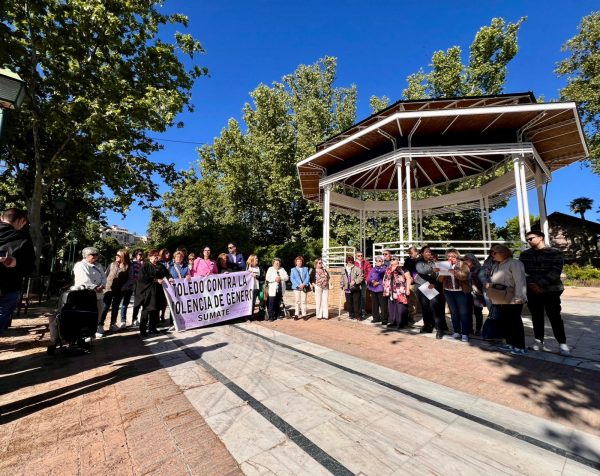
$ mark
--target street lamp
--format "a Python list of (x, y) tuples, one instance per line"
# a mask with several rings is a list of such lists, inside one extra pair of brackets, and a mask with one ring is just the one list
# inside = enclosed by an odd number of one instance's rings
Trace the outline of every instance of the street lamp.
[(20, 107), (25, 97), (25, 82), (21, 79), (19, 75), (5, 68), (0, 68), (0, 140), (3, 136), (4, 128), (4, 109), (16, 109)]

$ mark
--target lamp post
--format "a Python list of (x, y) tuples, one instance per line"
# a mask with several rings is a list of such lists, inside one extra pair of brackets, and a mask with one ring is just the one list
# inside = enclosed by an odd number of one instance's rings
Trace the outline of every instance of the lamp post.
[(16, 109), (20, 107), (25, 97), (25, 82), (21, 79), (19, 75), (6, 68), (0, 68), (0, 142), (4, 135), (4, 109)]

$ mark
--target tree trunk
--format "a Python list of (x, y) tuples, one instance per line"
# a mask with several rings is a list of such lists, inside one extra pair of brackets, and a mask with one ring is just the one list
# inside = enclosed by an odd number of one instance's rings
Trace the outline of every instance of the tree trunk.
[(40, 261), (44, 240), (41, 229), (42, 225), (41, 220), (41, 207), (43, 192), (43, 167), (41, 153), (39, 145), (39, 135), (38, 126), (34, 119), (33, 130), (33, 135), (35, 166), (35, 173), (34, 186), (29, 208), (30, 228), (36, 256), (35, 262), (37, 271), (40, 272)]

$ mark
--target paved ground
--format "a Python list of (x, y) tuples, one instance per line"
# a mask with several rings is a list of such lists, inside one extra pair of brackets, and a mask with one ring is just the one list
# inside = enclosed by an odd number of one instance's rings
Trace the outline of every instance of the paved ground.
[[(376, 325), (345, 320), (229, 324), (148, 339), (144, 343), (132, 333), (119, 333), (99, 341), (91, 355), (76, 357), (45, 357), (46, 329), (43, 318), (16, 319), (17, 327), (0, 339), (0, 474), (328, 474), (476, 474), (487, 473), (536, 474), (593, 474), (600, 465), (599, 335), (598, 294), (577, 290), (565, 298), (567, 333), (574, 350), (572, 359), (545, 352), (518, 358), (501, 353), (482, 341), (473, 340), (468, 344), (382, 329)], [(549, 339), (548, 348), (553, 351), (556, 344)]]

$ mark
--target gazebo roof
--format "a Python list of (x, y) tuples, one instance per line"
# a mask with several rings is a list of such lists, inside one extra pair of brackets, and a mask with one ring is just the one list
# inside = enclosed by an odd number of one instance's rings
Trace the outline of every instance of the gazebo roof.
[(412, 189), (424, 188), (489, 173), (516, 153), (530, 154), (547, 173), (587, 157), (588, 151), (575, 102), (537, 103), (532, 92), (478, 97), (451, 98), (398, 102), (318, 145), (316, 153), (297, 164), (304, 198), (319, 200), (319, 188), (325, 183), (337, 183), (365, 191), (397, 189), (396, 164), (397, 159), (408, 158), (414, 161), (410, 177)]

